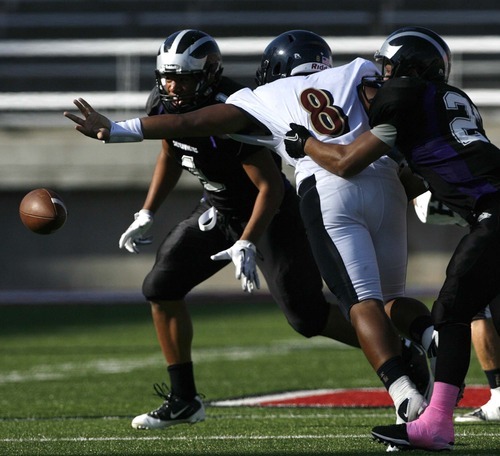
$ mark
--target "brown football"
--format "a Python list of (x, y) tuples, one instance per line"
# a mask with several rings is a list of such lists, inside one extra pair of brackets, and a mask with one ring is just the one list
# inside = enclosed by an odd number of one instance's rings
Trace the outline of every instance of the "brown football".
[(61, 197), (52, 190), (44, 188), (39, 188), (32, 191), (25, 195), (20, 204), (19, 212), (22, 223), (31, 231), (38, 234), (51, 234), (63, 226), (67, 218), (67, 209)]

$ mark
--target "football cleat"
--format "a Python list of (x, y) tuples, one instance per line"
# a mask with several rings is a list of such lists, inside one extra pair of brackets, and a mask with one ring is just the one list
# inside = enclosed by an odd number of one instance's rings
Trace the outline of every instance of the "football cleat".
[(427, 406), (427, 402), (423, 396), (415, 391), (414, 393), (407, 397), (402, 400), (399, 404), (395, 404), (396, 406), (396, 423), (399, 424), (405, 423), (416, 420), (423, 412)]
[(437, 356), (437, 349), (439, 341), (439, 333), (435, 330), (430, 344), (428, 349), (427, 350), (427, 355), (431, 369), (432, 374), (435, 375), (436, 364)]
[(427, 361), (427, 355), (424, 349), (418, 344), (412, 342), (407, 339), (402, 339), (402, 357), (406, 372), (410, 379), (418, 390), (428, 401), (432, 393), (434, 378)]
[(186, 401), (168, 391), (167, 385), (154, 384), (156, 394), (164, 399), (163, 404), (158, 408), (148, 413), (137, 416), (133, 419), (131, 424), (134, 429), (143, 430), (148, 430), (163, 429), (175, 425), (188, 423), (193, 424), (205, 420), (205, 409), (201, 398), (198, 394), (190, 401)]
[(399, 425), (381, 426), (375, 426), (371, 432), (374, 439), (378, 442), (388, 445), (387, 450), (389, 452), (400, 450), (412, 449), (406, 430), (406, 424), (397, 424)]
[[(404, 450), (421, 449), (429, 451), (438, 451), (451, 450), (453, 446), (453, 437), (450, 439), (444, 438), (438, 433), (430, 432), (426, 429), (425, 425), (421, 426), (423, 429), (419, 431), (416, 427), (416, 421), (408, 424), (404, 424), (384, 426), (377, 426), (372, 429), (372, 435), (375, 440), (388, 446), (388, 448), (396, 448), (400, 450)], [(409, 438), (408, 431), (409, 426), (414, 428), (412, 433), (416, 435)]]
[(455, 416), (455, 422), (460, 423), (473, 423), (496, 422), (500, 422), (500, 405), (497, 400), (490, 399), (488, 402), (479, 408), (473, 411), (460, 416)]

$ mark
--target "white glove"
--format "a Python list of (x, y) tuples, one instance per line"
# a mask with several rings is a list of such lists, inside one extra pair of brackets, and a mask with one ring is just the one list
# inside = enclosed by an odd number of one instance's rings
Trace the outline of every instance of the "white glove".
[(451, 224), (463, 226), (467, 225), (466, 221), (433, 196), (431, 192), (427, 191), (414, 199), (414, 208), (419, 220), (423, 223), (442, 225), (451, 225)]
[(260, 283), (256, 266), (256, 248), (254, 244), (248, 241), (242, 240), (238, 240), (232, 247), (228, 249), (211, 256), (211, 259), (215, 261), (222, 260), (232, 260), (236, 268), (235, 275), (236, 279), (241, 279), (242, 290), (249, 293), (253, 292), (255, 288), (260, 289)]
[(134, 214), (134, 221), (122, 235), (119, 241), (119, 247), (120, 249), (124, 248), (131, 253), (139, 253), (138, 245), (152, 244), (152, 237), (144, 238), (143, 236), (150, 228), (153, 223), (153, 212), (143, 209)]

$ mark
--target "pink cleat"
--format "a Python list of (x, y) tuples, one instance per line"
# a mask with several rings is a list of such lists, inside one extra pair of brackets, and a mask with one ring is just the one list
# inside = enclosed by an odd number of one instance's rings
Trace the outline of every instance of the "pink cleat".
[(418, 449), (422, 449), (430, 451), (436, 451), (451, 450), (454, 444), (454, 432), (453, 423), (448, 420), (436, 420), (430, 423), (424, 419), (420, 418), (416, 420), (405, 424), (385, 426), (377, 426), (372, 429), (372, 434), (375, 439), (380, 442), (403, 450)]

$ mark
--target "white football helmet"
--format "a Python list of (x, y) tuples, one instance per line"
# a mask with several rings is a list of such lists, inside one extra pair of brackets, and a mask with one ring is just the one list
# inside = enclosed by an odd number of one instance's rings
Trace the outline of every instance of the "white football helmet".
[[(199, 30), (187, 29), (176, 32), (168, 37), (160, 47), (157, 57), (156, 78), (161, 100), (168, 112), (188, 111), (200, 107), (213, 92), (215, 87), (219, 82), (222, 72), (222, 58), (217, 42), (209, 35)], [(171, 103), (180, 99), (177, 95), (170, 95), (165, 91), (164, 83), (169, 74), (182, 74), (197, 75), (199, 80), (194, 93), (187, 97), (181, 108)]]

